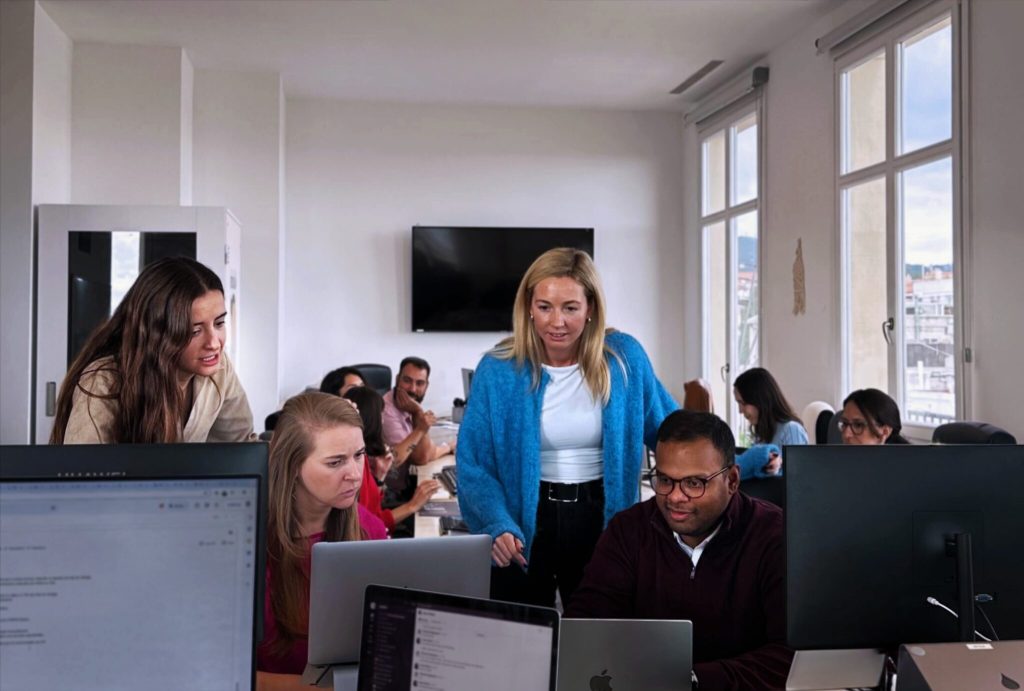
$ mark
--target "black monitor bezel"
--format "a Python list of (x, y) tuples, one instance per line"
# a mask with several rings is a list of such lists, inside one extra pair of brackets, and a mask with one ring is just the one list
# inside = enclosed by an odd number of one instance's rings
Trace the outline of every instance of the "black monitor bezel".
[(256, 689), (257, 649), (262, 639), (266, 562), (266, 537), (268, 490), (268, 445), (263, 442), (238, 443), (174, 444), (63, 445), (0, 445), (0, 482), (24, 483), (41, 482), (96, 482), (148, 480), (205, 479), (258, 479), (256, 553), (253, 611), (253, 648), (251, 657), (250, 688)]
[[(999, 591), (1005, 610), (994, 602), (987, 611), (997, 626), (1019, 612), (1024, 622), (1024, 585), (1016, 585), (1010, 575), (1024, 570), (1024, 528), (1017, 514), (1019, 487), (1024, 486), (1024, 446), (965, 445), (937, 446), (895, 444), (879, 446), (808, 445), (784, 447), (785, 489), (786, 640), (792, 648), (809, 649), (893, 647), (899, 644), (957, 641), (957, 618), (923, 601), (925, 590), (956, 611), (955, 581), (942, 580), (932, 571), (922, 580), (920, 567), (934, 556), (920, 547), (921, 535), (934, 533), (931, 516), (954, 525), (982, 522), (982, 536), (975, 536), (975, 592)], [(1017, 531), (1008, 530), (1001, 516), (1014, 516)], [(871, 614), (873, 608), (884, 612), (885, 621), (875, 621)], [(942, 568), (955, 573), (954, 557)], [(865, 492), (864, 486), (879, 488), (874, 493)], [(899, 599), (890, 600), (893, 591), (900, 593)], [(1004, 548), (1016, 544), (1016, 554)], [(998, 635), (1008, 637), (1004, 626)]]

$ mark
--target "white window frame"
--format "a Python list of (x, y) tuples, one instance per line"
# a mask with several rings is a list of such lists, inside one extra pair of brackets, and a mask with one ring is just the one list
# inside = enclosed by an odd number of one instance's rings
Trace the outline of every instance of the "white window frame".
[[(763, 92), (759, 90), (705, 121), (698, 122), (698, 152), (699, 220), (701, 276), (701, 367), (704, 378), (709, 381), (725, 381), (726, 401), (716, 401), (716, 410), (736, 432), (743, 429), (743, 422), (732, 395), (732, 382), (738, 374), (735, 370), (738, 354), (735, 325), (737, 299), (736, 292), (737, 279), (733, 270), (737, 246), (736, 234), (733, 229), (734, 220), (753, 211), (757, 213), (758, 297), (758, 316), (756, 365), (763, 363), (763, 261), (765, 206), (763, 194), (765, 174), (764, 155), (765, 112)], [(726, 340), (728, 351), (725, 371), (711, 371), (709, 344), (711, 340), (710, 300), (708, 295), (709, 259), (704, 228), (720, 222), (724, 223), (727, 237), (725, 261), (729, 294), (726, 301)], [(757, 131), (756, 157), (757, 179), (756, 194), (753, 199), (732, 205), (733, 186), (732, 174), (734, 165), (733, 140), (729, 131), (732, 126), (751, 115), (755, 115)], [(725, 204), (722, 210), (707, 215), (704, 211), (704, 180), (705, 162), (704, 147), (706, 140), (724, 130), (725, 134)]]
[[(893, 343), (889, 348), (889, 392), (900, 405), (903, 415), (904, 435), (919, 441), (930, 441), (934, 427), (908, 421), (904, 407), (905, 339), (902, 288), (902, 244), (899, 175), (904, 171), (949, 157), (952, 162), (952, 203), (955, 384), (955, 414), (958, 420), (970, 417), (970, 383), (965, 362), (970, 362), (966, 309), (968, 227), (965, 206), (968, 176), (964, 164), (967, 159), (966, 95), (967, 17), (962, 0), (937, 0), (890, 26), (873, 34), (836, 58), (834, 65), (835, 159), (835, 223), (838, 236), (840, 279), (841, 388), (844, 397), (851, 390), (849, 242), (842, 218), (844, 190), (873, 179), (884, 178), (886, 191), (886, 214), (888, 315), (894, 322), (892, 332)], [(899, 135), (896, 51), (900, 42), (946, 16), (950, 16), (952, 33), (952, 107), (951, 138), (902, 155), (896, 155), (896, 142)], [(844, 139), (842, 74), (881, 51), (885, 52), (886, 133), (885, 160), (848, 173), (842, 173)], [(881, 322), (878, 336), (882, 338)]]

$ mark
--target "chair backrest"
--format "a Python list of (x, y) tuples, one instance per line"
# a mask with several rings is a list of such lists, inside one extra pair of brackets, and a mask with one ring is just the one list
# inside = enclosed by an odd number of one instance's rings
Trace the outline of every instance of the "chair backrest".
[(764, 500), (776, 505), (784, 510), (785, 508), (785, 478), (784, 477), (774, 477), (752, 478), (742, 480), (740, 484), (740, 490), (749, 496)]
[(814, 426), (815, 444), (827, 444), (830, 424), (837, 416), (835, 412), (828, 410), (822, 410), (818, 416)]
[(1007, 431), (993, 425), (981, 422), (969, 421), (947, 423), (939, 426), (933, 431), (932, 442), (943, 444), (1017, 444), (1016, 438)]
[(374, 389), (382, 395), (387, 393), (394, 385), (391, 367), (382, 364), (368, 363), (352, 365), (362, 373), (366, 385)]
[(711, 389), (707, 381), (700, 378), (684, 382), (684, 396), (683, 409), (696, 412), (714, 412), (713, 399)]
[(829, 403), (822, 401), (813, 401), (804, 408), (801, 417), (801, 421), (805, 430), (809, 432), (814, 432), (814, 443), (819, 444), (824, 443), (825, 435), (818, 435), (818, 425), (822, 423), (823, 415), (828, 414), (824, 419), (826, 425), (834, 411), (833, 407)]
[(827, 428), (825, 432), (825, 443), (830, 444), (841, 444), (843, 443), (841, 430), (839, 428), (839, 420), (841, 416), (838, 414), (833, 414), (827, 423)]

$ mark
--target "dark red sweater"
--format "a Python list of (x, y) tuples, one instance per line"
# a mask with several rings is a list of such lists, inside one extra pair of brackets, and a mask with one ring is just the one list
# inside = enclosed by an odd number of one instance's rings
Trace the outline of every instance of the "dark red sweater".
[(579, 588), (575, 591), (565, 613), (566, 617), (593, 618), (689, 619), (694, 625), (694, 667), (701, 690), (734, 689), (784, 689), (793, 654), (784, 644), (783, 520), (780, 508), (737, 492), (726, 508), (719, 532), (705, 548), (696, 568), (676, 540), (653, 499), (616, 514), (600, 539)]

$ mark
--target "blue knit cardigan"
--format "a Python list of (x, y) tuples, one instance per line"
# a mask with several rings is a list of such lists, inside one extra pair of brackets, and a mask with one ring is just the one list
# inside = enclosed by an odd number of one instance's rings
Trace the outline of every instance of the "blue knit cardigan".
[[(514, 360), (501, 360), (487, 353), (475, 369), (470, 396), (459, 433), (457, 454), (459, 502), (462, 515), (472, 533), (489, 534), (494, 538), (508, 531), (523, 541), (528, 557), (535, 532), (540, 488), (540, 422), (544, 392), (550, 378), (544, 371), (538, 389), (533, 390), (531, 366), (518, 367)], [(605, 343), (623, 362), (606, 354), (610, 372), (611, 394), (602, 416), (604, 474), (605, 524), (618, 512), (636, 503), (639, 497), (639, 479), (645, 446), (655, 448), (658, 428), (665, 417), (680, 407), (657, 379), (647, 355), (637, 340), (619, 331), (607, 334)]]

